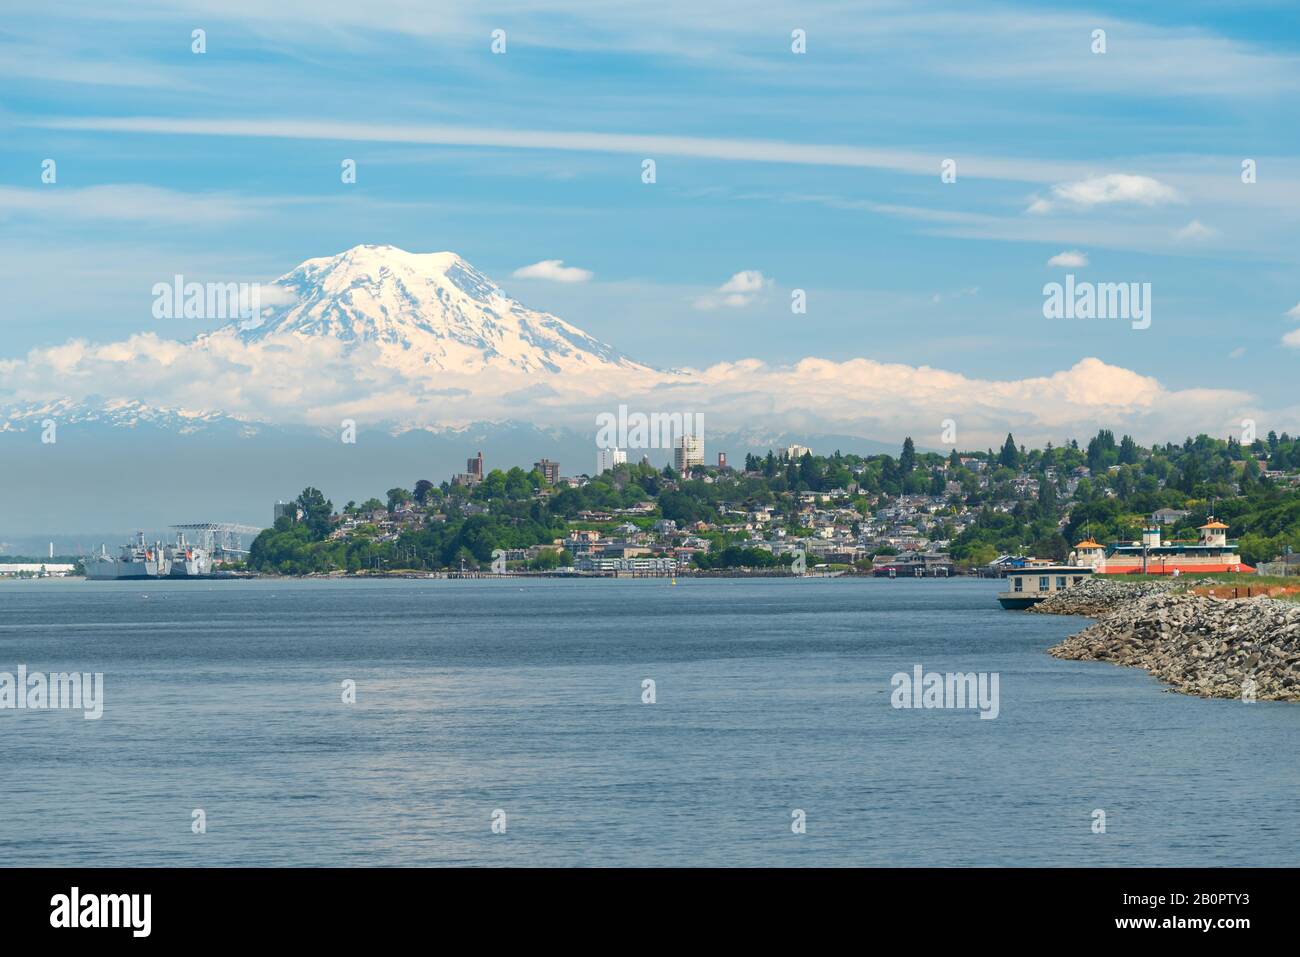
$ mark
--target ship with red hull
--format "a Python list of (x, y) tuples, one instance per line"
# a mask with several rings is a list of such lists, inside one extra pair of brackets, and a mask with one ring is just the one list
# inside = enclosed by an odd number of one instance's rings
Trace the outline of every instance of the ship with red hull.
[(1076, 544), (1071, 563), (1090, 567), (1095, 575), (1172, 575), (1222, 573), (1255, 573), (1255, 568), (1242, 560), (1237, 549), (1237, 543), (1226, 539), (1228, 526), (1210, 516), (1206, 524), (1199, 527), (1197, 541), (1163, 541), (1160, 526), (1153, 524), (1144, 529), (1141, 541), (1116, 543), (1106, 547), (1090, 539)]

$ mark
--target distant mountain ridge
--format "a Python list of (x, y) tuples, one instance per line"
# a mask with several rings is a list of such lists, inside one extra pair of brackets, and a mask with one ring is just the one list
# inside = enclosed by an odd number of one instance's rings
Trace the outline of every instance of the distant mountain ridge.
[(256, 433), (262, 424), (214, 411), (194, 411), (150, 405), (136, 400), (93, 398), (78, 402), (66, 397), (45, 402), (21, 402), (0, 409), (0, 433), (24, 432), (32, 428), (40, 429), (46, 420), (52, 420), (59, 426), (126, 428), (150, 427), (184, 435), (219, 429), (235, 430), (250, 435)]

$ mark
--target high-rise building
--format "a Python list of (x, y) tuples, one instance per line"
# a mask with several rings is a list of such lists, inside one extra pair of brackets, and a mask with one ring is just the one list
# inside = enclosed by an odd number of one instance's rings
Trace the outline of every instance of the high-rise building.
[(677, 445), (674, 450), (674, 468), (680, 474), (686, 475), (692, 467), (703, 466), (703, 457), (704, 453), (702, 437), (687, 434), (681, 436)]
[(602, 448), (597, 451), (595, 475), (599, 475), (616, 466), (627, 462), (627, 454), (625, 450), (614, 448)]
[(539, 471), (546, 480), (548, 484), (553, 485), (558, 484), (560, 476), (560, 463), (544, 458), (534, 465), (534, 470)]
[(717, 467), (720, 469), (727, 469), (727, 456), (726, 452), (718, 452)]
[(481, 480), (484, 476), (484, 465), (483, 454), (480, 450), (476, 457), (468, 459), (466, 473), (477, 480)]

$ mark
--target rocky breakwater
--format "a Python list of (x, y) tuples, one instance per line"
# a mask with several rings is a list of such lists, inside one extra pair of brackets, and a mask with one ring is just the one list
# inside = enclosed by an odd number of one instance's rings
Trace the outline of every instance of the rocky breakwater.
[[(1263, 598), (1232, 600), (1196, 596), (1175, 591), (1176, 581), (1129, 583), (1094, 581), (1079, 584), (1059, 597), (1068, 598), (1075, 590), (1090, 587), (1111, 594), (1079, 595), (1075, 608), (1092, 607), (1097, 612), (1054, 610), (1058, 614), (1099, 614), (1100, 620), (1049, 650), (1050, 655), (1062, 659), (1107, 661), (1126, 666), (1141, 667), (1183, 693), (1200, 696), (1300, 702), (1300, 603)], [(1129, 586), (1129, 594), (1111, 589)]]
[(1041, 614), (1074, 615), (1101, 618), (1122, 606), (1148, 596), (1168, 593), (1179, 584), (1177, 579), (1167, 578), (1131, 580), (1118, 580), (1090, 577), (1080, 583), (1060, 592), (1029, 608), (1029, 612)]

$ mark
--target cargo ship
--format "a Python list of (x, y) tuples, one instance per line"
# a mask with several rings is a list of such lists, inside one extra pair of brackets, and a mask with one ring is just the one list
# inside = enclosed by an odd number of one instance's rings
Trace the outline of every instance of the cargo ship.
[(178, 533), (175, 544), (165, 546), (160, 542), (146, 543), (143, 532), (137, 532), (134, 541), (120, 547), (118, 556), (112, 558), (103, 546), (99, 555), (88, 557), (85, 561), (86, 578), (90, 580), (148, 580), (204, 578), (211, 575), (211, 557), (206, 550), (186, 543), (183, 533)]

